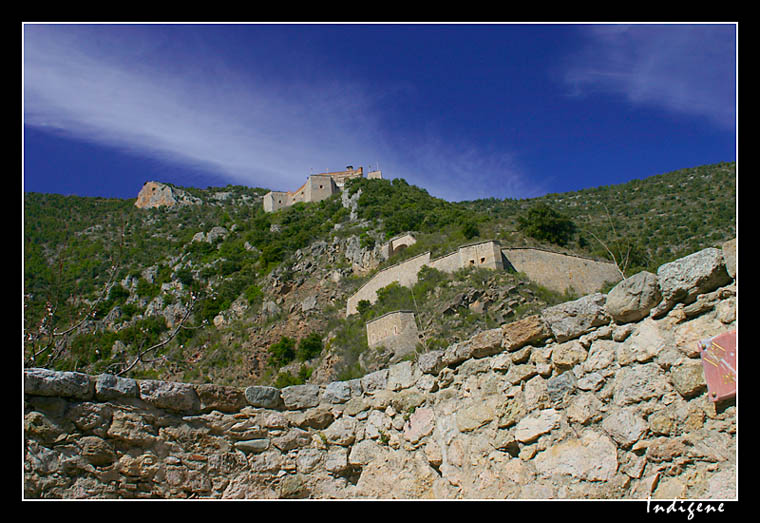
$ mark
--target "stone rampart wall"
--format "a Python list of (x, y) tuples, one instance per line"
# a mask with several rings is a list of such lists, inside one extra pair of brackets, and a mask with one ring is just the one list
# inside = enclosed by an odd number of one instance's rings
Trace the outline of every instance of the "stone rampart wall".
[(530, 280), (558, 292), (564, 292), (570, 288), (580, 295), (596, 292), (608, 282), (613, 283), (619, 281), (621, 278), (614, 264), (561, 254), (545, 250), (529, 248), (505, 248), (501, 251), (514, 269), (527, 275)]
[(735, 253), (726, 249), (708, 249), (661, 267), (656, 274), (642, 273), (619, 283), (608, 295), (596, 293), (480, 333), (470, 339), (349, 381), (275, 388), (254, 385), (243, 390), (207, 384), (196, 385), (32, 369), (24, 370), (24, 495), (28, 498), (392, 498), (419, 499), (496, 498), (735, 499), (737, 495), (736, 399), (714, 404), (707, 395), (697, 341), (737, 329)]
[(427, 252), (400, 263), (384, 269), (376, 274), (348, 299), (346, 316), (356, 313), (359, 300), (366, 300), (373, 304), (377, 298), (376, 294), (378, 290), (394, 282), (398, 282), (401, 286), (411, 286), (415, 284), (418, 278), (417, 274), (422, 266), (428, 266), (444, 272), (454, 272), (462, 267), (476, 266), (494, 269), (503, 269), (500, 248), (498, 242), (490, 240), (462, 246), (456, 251), (435, 259), (430, 258), (431, 253)]
[(394, 282), (398, 282), (401, 286), (407, 286), (414, 285), (417, 280), (417, 274), (422, 266), (428, 265), (430, 258), (430, 251), (419, 255), (392, 266), (386, 268), (378, 272), (368, 281), (357, 290), (347, 301), (347, 315), (356, 314), (359, 301), (364, 300), (374, 303), (377, 298), (377, 291)]
[(413, 311), (394, 311), (374, 319), (366, 324), (368, 348), (372, 349), (382, 346), (391, 351), (394, 356), (394, 362), (415, 350), (419, 340), (417, 325)]

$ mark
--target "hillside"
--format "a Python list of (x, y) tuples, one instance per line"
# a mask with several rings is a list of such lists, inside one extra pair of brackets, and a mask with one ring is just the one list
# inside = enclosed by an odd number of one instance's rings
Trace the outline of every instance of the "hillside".
[[(735, 163), (685, 169), (623, 184), (523, 200), (482, 200), (458, 203), (445, 202), (402, 180), (355, 180), (348, 183), (346, 192), (317, 203), (300, 203), (273, 213), (264, 213), (261, 202), (266, 189), (232, 186), (206, 189), (174, 188), (188, 196), (185, 205), (140, 209), (134, 201), (28, 193), (24, 203), (24, 357), (26, 366), (97, 373), (108, 372), (133, 377), (235, 385), (313, 383), (359, 377), (373, 366), (367, 355), (365, 323), (391, 310), (415, 310), (422, 335), (419, 351), (435, 349), (570, 298), (531, 283), (523, 274), (472, 269), (449, 274), (430, 271), (411, 289), (390, 286), (375, 304), (356, 315), (344, 317), (346, 299), (377, 270), (428, 250), (438, 256), (455, 250), (460, 244), (494, 238), (505, 247), (530, 245), (600, 259), (608, 258), (607, 246), (620, 262), (627, 253), (626, 276), (735, 237), (736, 196)], [(549, 215), (547, 224), (570, 224), (557, 236), (542, 236), (531, 229), (531, 210), (544, 205), (560, 218)], [(404, 231), (414, 231), (417, 243), (386, 260), (379, 252), (388, 239)]]

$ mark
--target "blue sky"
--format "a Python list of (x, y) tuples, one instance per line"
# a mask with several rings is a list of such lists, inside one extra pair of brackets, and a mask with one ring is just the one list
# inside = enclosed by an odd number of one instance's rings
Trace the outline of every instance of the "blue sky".
[(202, 188), (235, 184), (283, 190), (296, 189), (310, 173), (341, 170), (350, 165), (381, 169), (385, 178), (402, 178), (450, 201), (484, 198), (524, 198), (618, 183), (684, 168), (736, 159), (737, 24), (272, 24), (25, 24), (23, 28), (23, 190), (132, 199), (149, 179)]

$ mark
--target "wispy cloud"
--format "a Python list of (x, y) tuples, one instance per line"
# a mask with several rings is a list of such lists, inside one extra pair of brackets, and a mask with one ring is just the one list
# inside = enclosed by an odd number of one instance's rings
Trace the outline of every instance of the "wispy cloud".
[(476, 145), (446, 145), (437, 137), (387, 135), (383, 123), (383, 103), (390, 97), (409, 95), (408, 85), (389, 85), (338, 75), (333, 71), (299, 73), (293, 64), (259, 63), (266, 52), (255, 54), (255, 58), (223, 56), (204, 32), (171, 27), (168, 36), (163, 27), (125, 26), (26, 25), (24, 31), (24, 124), (141, 155), (206, 171), (236, 183), (280, 189), (296, 188), (309, 173), (341, 169), (348, 164), (368, 166), (377, 162), (389, 177), (402, 177), (445, 199), (470, 199), (493, 194), (492, 184), (484, 174), (497, 174), (504, 182), (495, 194), (517, 197), (536, 192), (518, 176), (513, 159), (503, 153), (487, 154), (475, 150)]
[(729, 24), (719, 25), (695, 24), (663, 25), (604, 25), (583, 27), (582, 31), (586, 43), (567, 61), (564, 79), (574, 95), (583, 95), (601, 92), (624, 95), (630, 103), (643, 106), (657, 107), (676, 113), (706, 118), (712, 123), (723, 129), (735, 128), (736, 86), (736, 26)]
[[(284, 85), (253, 70), (242, 71), (225, 67), (222, 57), (204, 58), (203, 46), (188, 49), (180, 56), (159, 57), (167, 44), (151, 35), (130, 34), (130, 30), (141, 33), (141, 28), (116, 28), (112, 33), (95, 27), (49, 26), (25, 26), (24, 57), (24, 115), (26, 124), (47, 129), (79, 139), (210, 171), (239, 182), (278, 188), (289, 188), (301, 182), (311, 168), (317, 171), (327, 168), (339, 169), (356, 156), (376, 156), (362, 140), (368, 139), (357, 130), (357, 122), (362, 122), (365, 134), (372, 128), (366, 95), (356, 85), (316, 83), (305, 86)], [(124, 52), (141, 45), (141, 51)]]

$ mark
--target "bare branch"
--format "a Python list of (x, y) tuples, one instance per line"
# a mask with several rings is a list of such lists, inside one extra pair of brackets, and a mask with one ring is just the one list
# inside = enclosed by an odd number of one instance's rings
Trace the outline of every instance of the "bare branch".
[(134, 368), (138, 362), (142, 362), (145, 355), (166, 345), (173, 340), (182, 328), (184, 324), (190, 316), (193, 311), (195, 304), (195, 296), (192, 296), (193, 302), (187, 310), (177, 326), (171, 334), (164, 340), (146, 349), (140, 351), (131, 364), (117, 373), (116, 376), (122, 376)]

